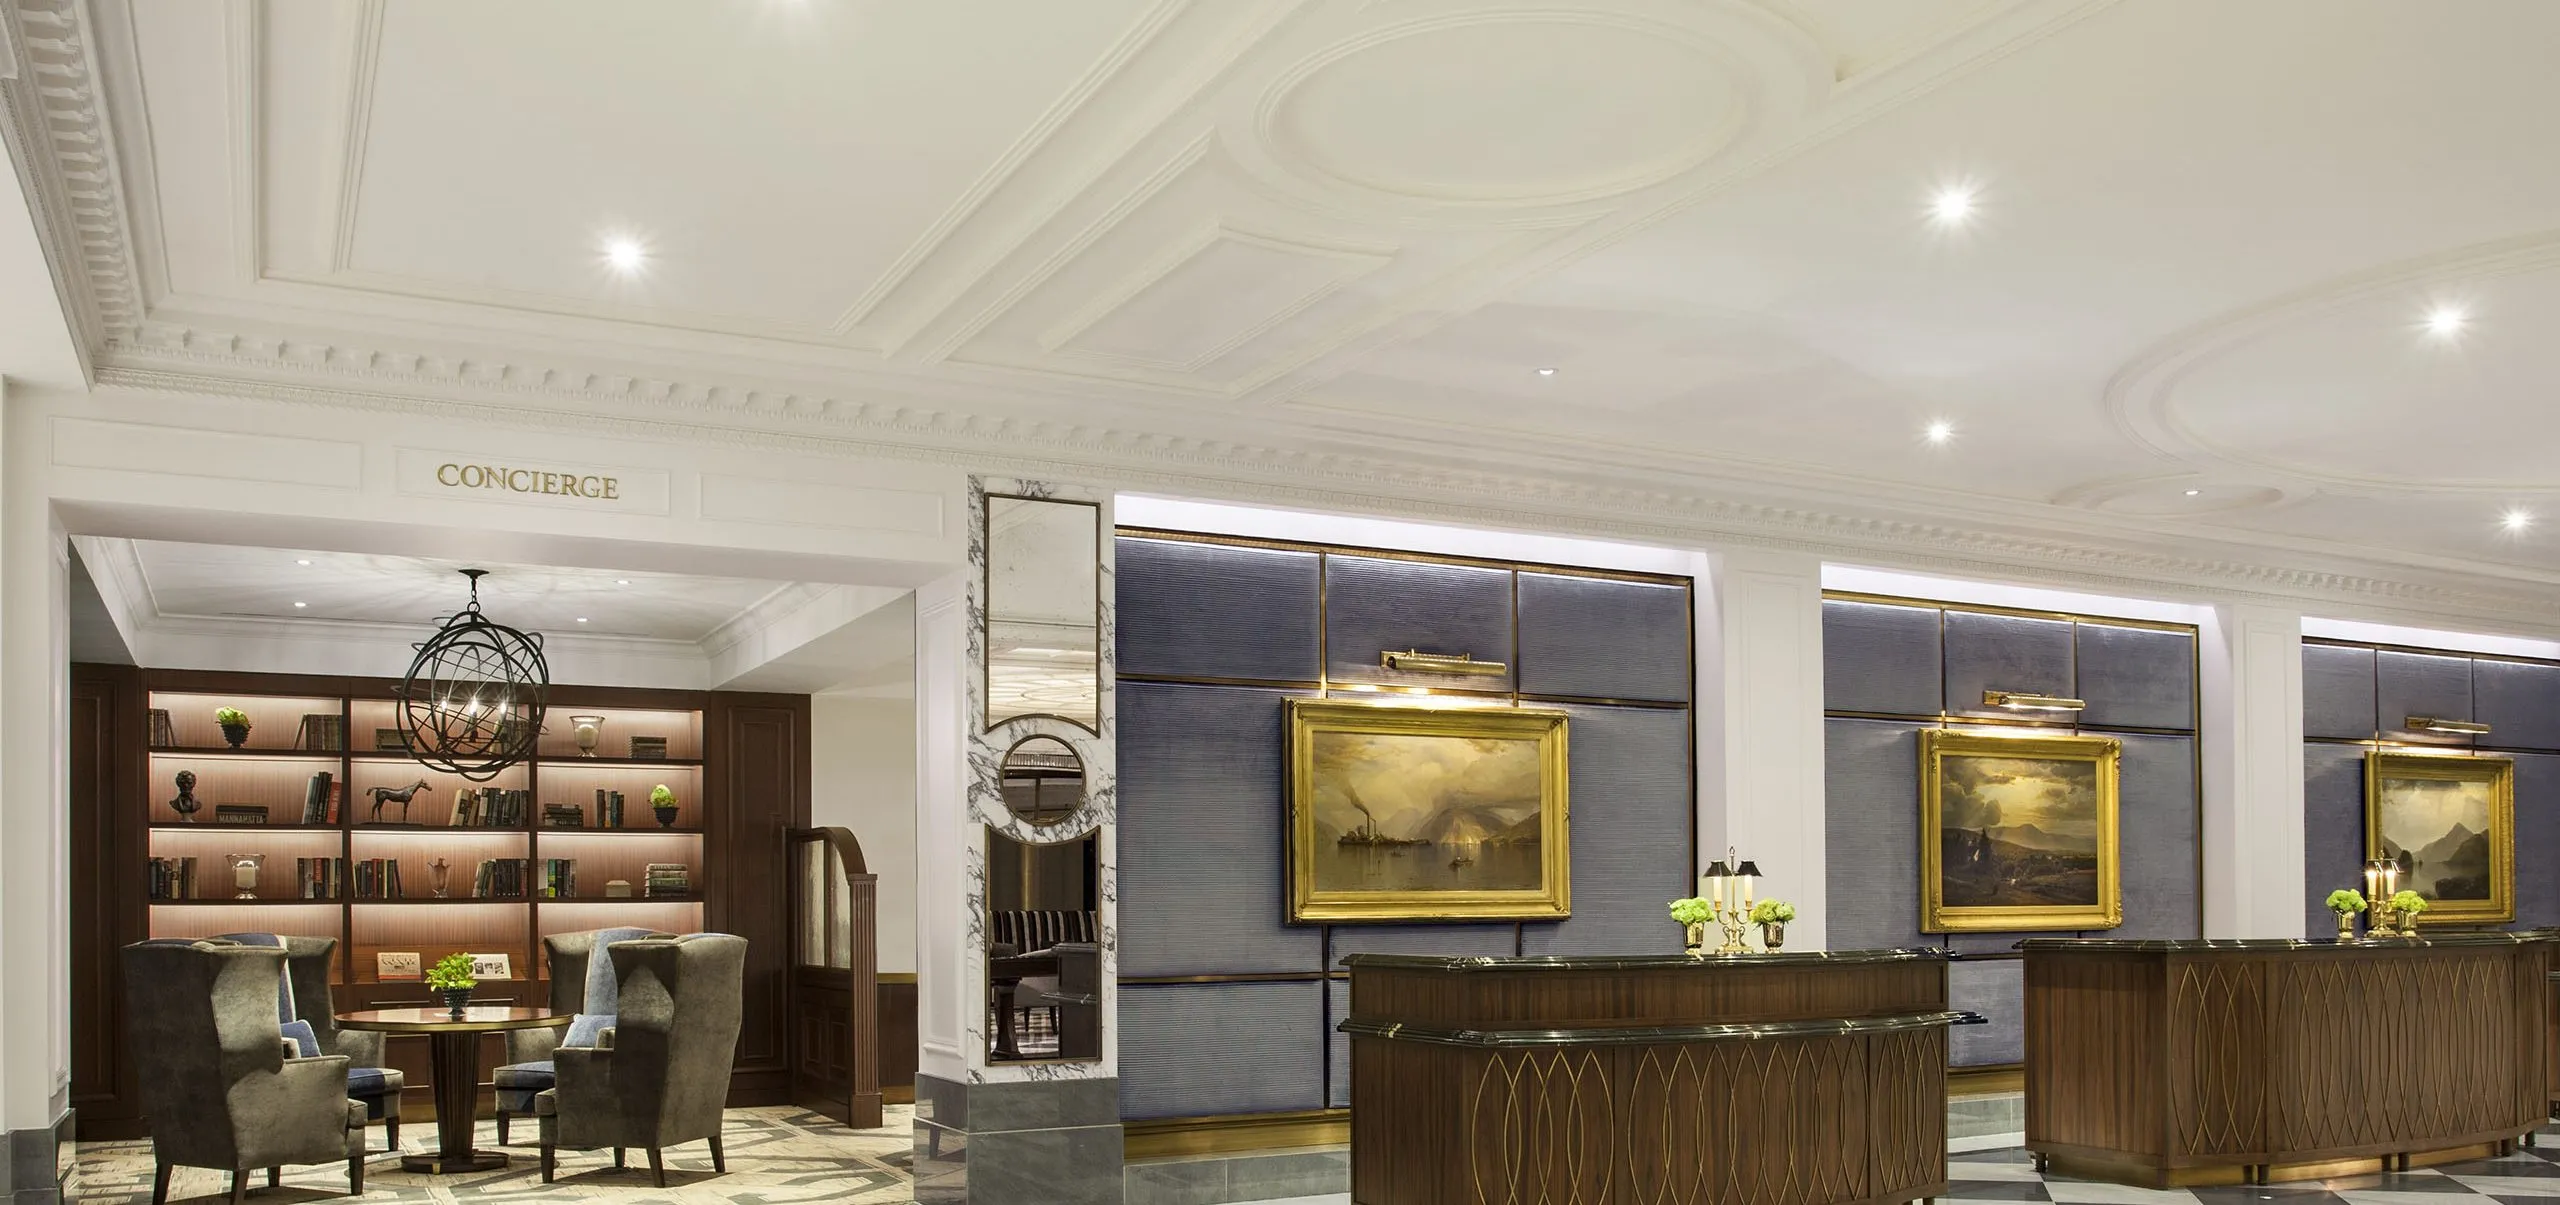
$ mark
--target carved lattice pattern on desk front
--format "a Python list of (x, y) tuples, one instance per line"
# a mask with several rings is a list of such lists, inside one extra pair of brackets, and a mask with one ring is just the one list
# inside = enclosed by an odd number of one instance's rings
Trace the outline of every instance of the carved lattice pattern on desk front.
[(2485, 951), (2459, 957), (2393, 958), (2356, 967), (2336, 958), (2276, 964), (2270, 1037), (2276, 1082), (2298, 1084), (2274, 1122), (2286, 1147), (2327, 1148), (2383, 1147), (2450, 1135), (2486, 1133), (2517, 1124), (2517, 1042), (2511, 954)]
[(2173, 965), (2172, 1046), (2183, 1046), (2188, 1074), (2174, 1086), (2179, 1148), (2188, 1154), (2249, 1152), (2264, 1147), (2262, 1078), (2250, 1069), (2263, 1055), (2264, 1004), (2260, 965), (2220, 960)]

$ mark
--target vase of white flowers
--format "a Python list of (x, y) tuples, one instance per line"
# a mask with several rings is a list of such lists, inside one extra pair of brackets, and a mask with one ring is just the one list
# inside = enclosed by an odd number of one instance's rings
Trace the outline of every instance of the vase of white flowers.
[(1783, 945), (1785, 924), (1796, 918), (1797, 911), (1791, 904), (1773, 898), (1759, 901), (1751, 910), (1748, 919), (1760, 927), (1764, 949), (1772, 953), (1780, 951)]

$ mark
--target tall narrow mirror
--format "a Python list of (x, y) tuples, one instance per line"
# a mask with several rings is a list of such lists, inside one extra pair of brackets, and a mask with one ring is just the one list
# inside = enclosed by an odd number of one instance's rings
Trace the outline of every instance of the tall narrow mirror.
[[(990, 827), (988, 834), (988, 1042), (991, 1062), (1098, 1059), (1101, 1046), (1097, 847), (1092, 835), (1050, 843), (1023, 842)], [(1001, 764), (1003, 798), (1012, 815), (1031, 826), (1048, 827), (1073, 816), (1083, 799), (1086, 783), (1083, 762), (1065, 741), (1035, 736), (1013, 746)]]
[(1100, 509), (1096, 504), (992, 495), (985, 499), (987, 726), (1024, 716), (1052, 715), (1098, 732), (1098, 694)]

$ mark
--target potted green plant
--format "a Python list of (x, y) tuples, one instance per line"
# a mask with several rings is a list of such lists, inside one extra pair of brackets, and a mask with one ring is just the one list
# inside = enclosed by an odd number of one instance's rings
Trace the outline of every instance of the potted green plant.
[(2354, 917), (2368, 907), (2368, 901), (2360, 891), (2350, 888), (2331, 891), (2326, 898), (2325, 906), (2338, 916), (2338, 941), (2355, 940)]
[(246, 713), (238, 708), (226, 706), (216, 709), (215, 718), (229, 746), (236, 749), (241, 747), (247, 738), (252, 725)]
[(443, 997), (453, 1018), (460, 1019), (477, 982), (473, 972), (473, 962), (469, 953), (453, 953), (437, 961), (424, 975), (424, 984)]
[(2430, 902), (2413, 890), (2399, 890), (2389, 900), (2390, 908), (2401, 917), (2400, 928), (2401, 935), (2414, 938), (2418, 935), (2417, 928), (2419, 915), (2431, 907)]
[(677, 798), (671, 788), (664, 784), (658, 784), (652, 788), (649, 798), (652, 810), (661, 828), (672, 828), (678, 815)]
[(1669, 901), (1668, 907), (1671, 918), (1684, 927), (1684, 944), (1687, 951), (1694, 955), (1702, 952), (1705, 942), (1705, 924), (1713, 917), (1713, 906), (1707, 899), (1692, 897)]
[(1779, 899), (1772, 898), (1759, 901), (1750, 911), (1747, 919), (1760, 926), (1764, 949), (1769, 952), (1777, 952), (1782, 948), (1785, 924), (1796, 918), (1797, 911), (1793, 905)]

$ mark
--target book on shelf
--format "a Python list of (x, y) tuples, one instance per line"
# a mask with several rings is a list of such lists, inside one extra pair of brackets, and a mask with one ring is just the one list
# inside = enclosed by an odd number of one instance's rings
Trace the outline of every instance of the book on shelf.
[(346, 859), (334, 857), (319, 858), (296, 858), (296, 867), (298, 894), (303, 899), (331, 900), (340, 898), (344, 890)]
[(343, 716), (333, 713), (308, 713), (302, 716), (296, 739), (296, 748), (305, 751), (338, 752), (344, 750), (345, 722)]
[(687, 863), (648, 863), (644, 868), (645, 874), (643, 892), (645, 898), (681, 897), (691, 894), (691, 869)]
[(530, 860), (521, 858), (484, 859), (475, 868), (472, 897), (487, 899), (525, 899), (531, 874), (529, 870)]
[(542, 860), (538, 885), (539, 894), (543, 899), (576, 897), (575, 872), (577, 860), (573, 858), (554, 858)]
[(336, 785), (333, 772), (324, 770), (313, 773), (307, 782), (301, 823), (305, 825), (324, 825), (334, 823), (334, 803), (336, 799)]
[(457, 790), (448, 823), (455, 827), (520, 827), (524, 824), (531, 794), (523, 789), (489, 788)]
[(152, 748), (174, 748), (177, 743), (169, 710), (165, 708), (150, 708), (149, 713), (149, 733), (147, 743)]
[(400, 871), (400, 861), (394, 857), (357, 860), (351, 871), (355, 889), (355, 898), (373, 900), (395, 900), (405, 898)]
[(595, 792), (596, 798), (596, 817), (598, 828), (623, 828), (624, 798), (623, 792), (597, 788)]
[(154, 857), (150, 859), (149, 898), (156, 901), (194, 899), (196, 895), (196, 872), (198, 859), (192, 856), (184, 857)]
[(571, 804), (551, 804), (544, 807), (543, 825), (547, 828), (586, 828), (586, 816), (582, 806)]

